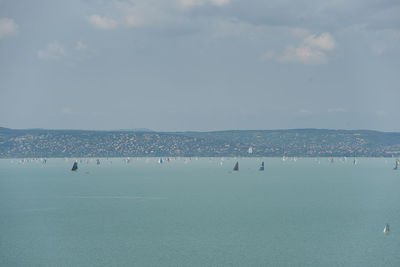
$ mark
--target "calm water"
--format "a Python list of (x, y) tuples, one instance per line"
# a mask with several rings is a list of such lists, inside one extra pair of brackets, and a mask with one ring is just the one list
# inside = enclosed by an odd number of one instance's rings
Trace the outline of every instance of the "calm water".
[[(127, 165), (122, 159), (102, 160), (98, 167), (94, 160), (80, 164), (78, 173), (71, 172), (72, 160), (48, 159), (47, 164), (31, 162), (18, 165), (18, 160), (0, 160), (0, 266), (375, 266), (400, 266), (400, 171), (392, 171), (394, 159), (360, 159), (357, 165), (337, 159), (333, 164), (327, 159), (321, 159), (320, 165), (316, 159), (299, 159), (295, 162), (283, 162), (279, 159), (239, 159), (240, 172), (230, 172), (237, 159), (224, 159), (222, 166), (219, 159), (181, 159), (159, 164), (153, 159), (134, 159)], [(392, 228), (389, 234), (381, 233), (387, 221)], [(257, 171), (261, 160), (265, 160), (265, 172)]]

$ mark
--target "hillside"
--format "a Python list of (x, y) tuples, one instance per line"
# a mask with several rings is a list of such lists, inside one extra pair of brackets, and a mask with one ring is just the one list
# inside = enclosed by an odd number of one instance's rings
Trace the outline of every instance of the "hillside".
[[(400, 133), (391, 133), (363, 130), (357, 130), (351, 131), (343, 130), (304, 129), (282, 130), (217, 131), (213, 132), (160, 132), (128, 131), (124, 130), (116, 131), (62, 130), (29, 129), (19, 130), (0, 127), (0, 158), (23, 157), (106, 157), (179, 156), (285, 156), (329, 157), (334, 156), (395, 157), (400, 156)], [(250, 146), (253, 153), (247, 153)]]

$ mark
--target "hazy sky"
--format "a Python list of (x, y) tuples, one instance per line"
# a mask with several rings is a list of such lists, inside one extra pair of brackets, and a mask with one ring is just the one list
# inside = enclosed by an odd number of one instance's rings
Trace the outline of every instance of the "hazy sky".
[(244, 129), (311, 128), (371, 129), (387, 131), (400, 131), (400, 2), (396, 0), (311, 0), (305, 1), (291, 0), (138, 0), (104, 1), (98, 0), (38, 1), (0, 0), (0, 126), (14, 128), (122, 129), (145, 128), (162, 131)]

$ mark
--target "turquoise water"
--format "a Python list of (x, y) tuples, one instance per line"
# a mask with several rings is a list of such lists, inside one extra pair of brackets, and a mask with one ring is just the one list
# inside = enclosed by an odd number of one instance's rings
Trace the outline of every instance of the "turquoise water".
[[(128, 164), (121, 159), (101, 159), (102, 165), (96, 165), (94, 160), (79, 164), (79, 172), (70, 172), (74, 160), (48, 159), (47, 164), (32, 162), (21, 163), (17, 160), (0, 160), (0, 266), (375, 266), (400, 266), (400, 171), (392, 171), (394, 159), (359, 159), (357, 166), (337, 158), (333, 164), (327, 159), (300, 159), (295, 162), (284, 162), (276, 158), (251, 158), (241, 159), (225, 158), (222, 165), (220, 159), (179, 159), (158, 164), (156, 158), (146, 159), (134, 159)], [(392, 226), (390, 234), (383, 234), (382, 230), (387, 222)], [(231, 171), (237, 159), (240, 165), (240, 172)], [(265, 161), (265, 172), (258, 172), (260, 161)]]

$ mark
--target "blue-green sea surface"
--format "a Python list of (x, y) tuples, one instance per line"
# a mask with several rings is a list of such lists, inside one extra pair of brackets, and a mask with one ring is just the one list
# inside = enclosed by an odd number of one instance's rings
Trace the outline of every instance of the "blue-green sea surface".
[[(79, 159), (79, 172), (71, 172), (73, 159), (48, 159), (46, 164), (34, 160), (6, 159), (0, 160), (0, 266), (326, 266), (400, 266), (400, 171), (393, 171), (394, 160), (362, 158), (354, 165), (352, 159), (335, 159), (332, 164), (328, 158), (288, 160), (284, 162), (278, 158), (247, 158), (243, 159), (225, 158), (172, 158), (159, 164), (157, 158), (124, 159), (101, 159), (99, 166), (94, 159)], [(390, 224), (390, 233), (385, 235), (382, 231), (386, 223)], [(232, 172), (235, 161), (239, 162), (239, 172)], [(258, 171), (261, 161), (265, 161), (265, 172)]]

